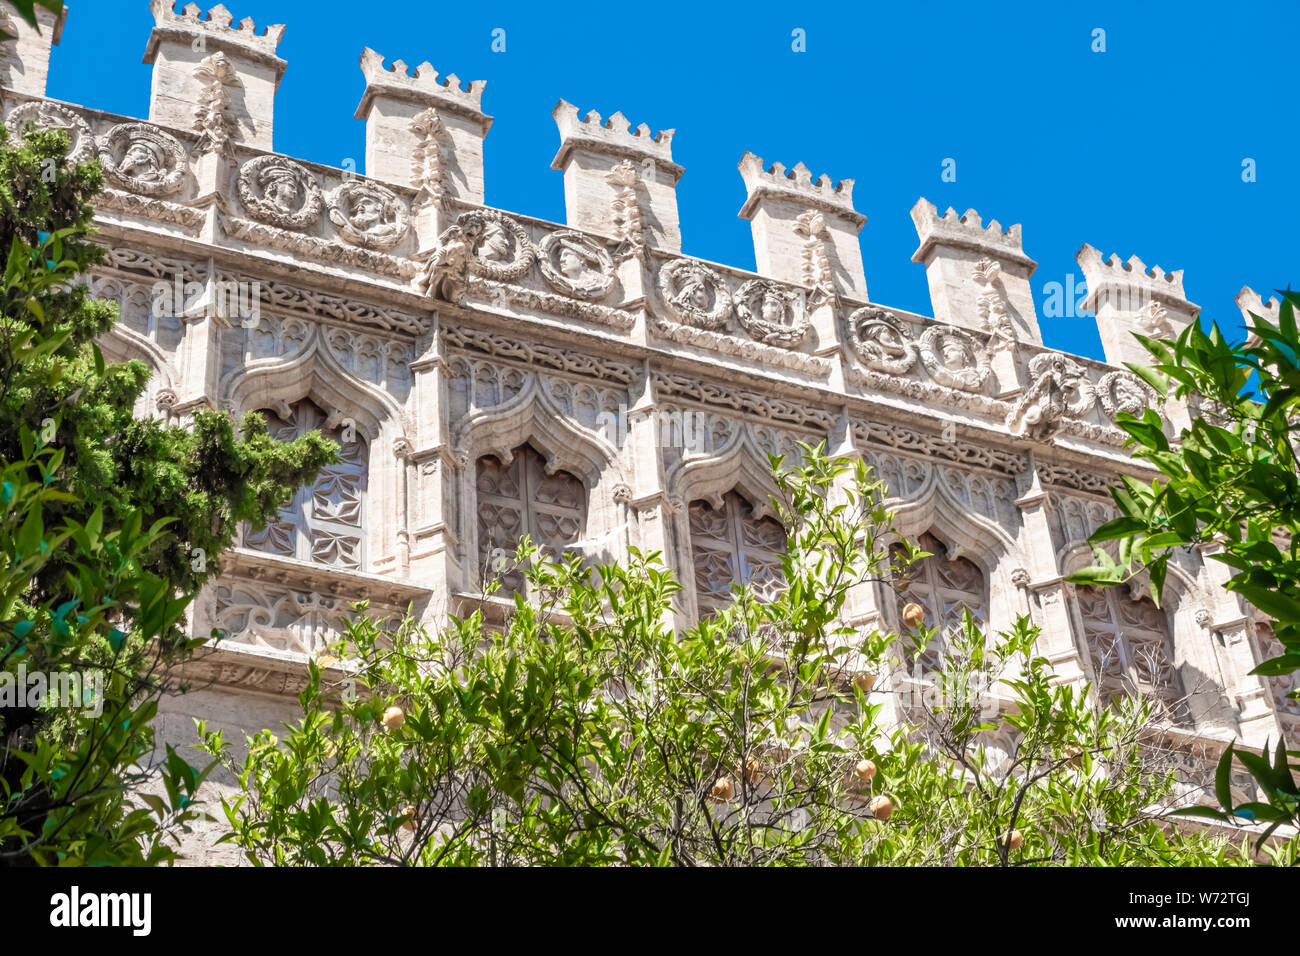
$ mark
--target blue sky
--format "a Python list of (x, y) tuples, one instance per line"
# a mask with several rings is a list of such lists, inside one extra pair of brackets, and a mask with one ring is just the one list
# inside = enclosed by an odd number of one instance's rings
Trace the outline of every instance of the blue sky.
[[(736, 165), (746, 148), (772, 161), (855, 180), (855, 204), (869, 217), (861, 239), (872, 301), (930, 314), (923, 268), (909, 260), (918, 243), (907, 212), (918, 197), (1023, 226), (1026, 252), (1040, 263), (1033, 279), (1046, 344), (1080, 354), (1101, 356), (1091, 318), (1043, 318), (1043, 285), (1080, 275), (1073, 257), (1083, 242), (1170, 269), (1184, 268), (1187, 294), (1209, 316), (1236, 330), (1241, 319), (1231, 299), (1243, 284), (1261, 291), (1300, 283), (1295, 223), (1300, 219), (1300, 133), (1295, 58), (1300, 32), (1300, 4), (1292, 1), (1221, 4), (1132, 2), (747, 4), (570, 3), (345, 3), (334, 0), (229, 0), (232, 15), (289, 27), (278, 51), (290, 63), (276, 101), (276, 151), (335, 166), (364, 157), (364, 124), (352, 118), (364, 86), (356, 60), (365, 45), (413, 65), (427, 59), (440, 73), (487, 81), (483, 109), (497, 119), (485, 143), (488, 204), (562, 222), (562, 176), (548, 168), (559, 141), (550, 112), (560, 97), (606, 116), (617, 110), (652, 129), (675, 128), (674, 159), (687, 169), (678, 190), (685, 253), (752, 269), (749, 223), (735, 217), (745, 197)], [(147, 115), (150, 68), (140, 63), (152, 22), (146, 0), (68, 0), (69, 22), (52, 61), (50, 96), (135, 117)], [(943, 159), (956, 159), (957, 182), (941, 182)], [(492, 52), (492, 30), (505, 29), (505, 53)], [(1241, 181), (1245, 158), (1256, 161), (1256, 182)], [(792, 51), (793, 30), (805, 30), (806, 52)], [(1097, 28), (1105, 30), (1105, 53), (1091, 51)]]

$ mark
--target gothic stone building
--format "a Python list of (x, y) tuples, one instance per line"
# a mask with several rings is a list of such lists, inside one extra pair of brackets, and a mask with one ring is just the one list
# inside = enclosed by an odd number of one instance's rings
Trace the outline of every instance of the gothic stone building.
[[(848, 625), (897, 628), (900, 599), (919, 601), (940, 626), (968, 607), (994, 630), (1027, 613), (1043, 629), (1039, 647), (1064, 681), (1091, 680), (1100, 696), (1139, 691), (1170, 702), (1162, 731), (1184, 755), (1191, 786), (1234, 737), (1255, 746), (1300, 723), (1288, 686), (1248, 674), (1271, 651), (1269, 623), (1222, 587), (1228, 569), (1199, 552), (1179, 556), (1160, 609), (1138, 588), (1094, 590), (1064, 580), (1092, 557), (1085, 538), (1114, 513), (1106, 490), (1119, 474), (1151, 475), (1125, 453), (1114, 415), (1154, 405), (1151, 391), (1123, 366), (1144, 356), (1131, 332), (1174, 334), (1198, 317), (1177, 273), (1083, 248), (1078, 253), (1107, 361), (1062, 354), (1043, 346), (1020, 229), (919, 201), (911, 208), (934, 316), (888, 308), (870, 299), (857, 236), (866, 220), (853, 206), (852, 185), (745, 154), (738, 165), (757, 256), (755, 273), (682, 255), (671, 132), (555, 106), (567, 222), (555, 224), (484, 206), (484, 85), (362, 52), (365, 176), (273, 153), (273, 98), (287, 64), (276, 53), (284, 27), (234, 23), (229, 12), (156, 0), (144, 60), (153, 66), (149, 116), (144, 122), (46, 98), (49, 52), (65, 24), (44, 13), (40, 34), (0, 12), (0, 26), (20, 37), (0, 54), (4, 124), (16, 136), (29, 122), (68, 130), (75, 161), (98, 156), (108, 176), (96, 219), (109, 258), (89, 281), (96, 295), (118, 302), (121, 320), (101, 344), (109, 357), (142, 359), (154, 372), (137, 412), (184, 423), (196, 409), (261, 410), (281, 436), (318, 428), (341, 443), (344, 455), (263, 531), (245, 534), (193, 608), (195, 632), (225, 635), (190, 668), (191, 693), (166, 700), (162, 736), (180, 746), (194, 742), (193, 715), (237, 731), (276, 727), (294, 715), (307, 660), (338, 632), (352, 602), (366, 598), (378, 614), (414, 611), (429, 622), (478, 602), (483, 571), (524, 532), (553, 548), (577, 544), (596, 559), (616, 560), (631, 546), (662, 552), (687, 586), (677, 610), (681, 622), (714, 608), (737, 579), (767, 587), (784, 533), (770, 517), (768, 455), (824, 440), (835, 454), (863, 457), (888, 484), (899, 531), (933, 552), (903, 590), (864, 586), (851, 598)], [(1163, 406), (1171, 431), (1188, 423), (1189, 409)], [(1257, 311), (1276, 309), (1245, 289), (1238, 302)], [(197, 840), (196, 859), (214, 859)]]

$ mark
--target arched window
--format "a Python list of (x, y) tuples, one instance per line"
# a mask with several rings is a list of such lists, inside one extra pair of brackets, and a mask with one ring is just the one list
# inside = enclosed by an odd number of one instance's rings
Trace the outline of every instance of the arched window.
[(780, 523), (769, 517), (755, 518), (753, 507), (734, 491), (723, 496), (722, 506), (716, 509), (701, 499), (689, 505), (689, 525), (695, 586), (699, 608), (702, 613), (716, 610), (730, 603), (733, 584), (745, 583), (751, 586), (760, 599), (770, 599), (779, 593), (785, 582), (780, 559), (786, 548), (785, 530)]
[(509, 591), (523, 590), (524, 576), (519, 570), (506, 568), (520, 538), (525, 535), (552, 559), (582, 537), (586, 510), (586, 490), (579, 479), (563, 470), (547, 475), (543, 456), (528, 444), (515, 448), (509, 465), (490, 455), (479, 458), (476, 467), (479, 564), (485, 574), (500, 573), (502, 588)]
[[(920, 558), (904, 569), (894, 583), (898, 613), (901, 621), (904, 608), (911, 602), (920, 605), (925, 610), (925, 626), (938, 630), (920, 657), (923, 670), (930, 671), (936, 669), (948, 635), (960, 629), (964, 610), (969, 610), (977, 626), (983, 629), (987, 623), (986, 581), (982, 570), (967, 558), (949, 556), (948, 548), (933, 535), (927, 532), (921, 535), (917, 542), (919, 549), (929, 553), (928, 557)], [(892, 549), (895, 563), (901, 565), (904, 550), (897, 545)]]
[(1133, 599), (1117, 587), (1098, 588), (1082, 586), (1076, 588), (1076, 597), (1100, 698), (1105, 703), (1124, 693), (1149, 696), (1156, 702), (1161, 715), (1167, 719), (1178, 719), (1172, 708), (1181, 695), (1180, 682), (1168, 650), (1169, 641), (1165, 614), (1147, 597)]
[(261, 531), (245, 530), (244, 545), (255, 550), (341, 568), (360, 570), (364, 561), (362, 525), (367, 479), (367, 445), (353, 427), (327, 427), (327, 415), (312, 402), (305, 399), (288, 406), (288, 420), (273, 411), (263, 410), (271, 434), (281, 440), (290, 440), (315, 430), (339, 445), (340, 463), (323, 468), (314, 484), (302, 487), (276, 519)]

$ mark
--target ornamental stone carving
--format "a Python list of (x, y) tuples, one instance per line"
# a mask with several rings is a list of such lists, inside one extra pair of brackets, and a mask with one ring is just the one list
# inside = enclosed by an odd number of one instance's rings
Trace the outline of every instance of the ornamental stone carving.
[(443, 124), (435, 109), (427, 108), (413, 117), (410, 126), (419, 138), (412, 156), (412, 183), (418, 190), (412, 209), (418, 210), (430, 205), (441, 209), (445, 202), (447, 191), (447, 181), (441, 141), (445, 134)]
[(95, 152), (94, 137), (88, 124), (81, 116), (72, 110), (52, 102), (26, 102), (15, 107), (6, 119), (6, 125), (11, 141), (21, 140), (25, 127), (31, 122), (40, 128), (61, 130), (68, 134), (70, 141), (68, 156), (69, 164), (76, 165), (91, 159)]
[(484, 210), (474, 213), (481, 217), (483, 225), (481, 235), (474, 248), (469, 267), (474, 274), (498, 281), (516, 281), (527, 274), (533, 262), (534, 250), (526, 232), (519, 223), (512, 218), (496, 210)]
[(735, 295), (736, 314), (741, 325), (752, 338), (765, 344), (794, 349), (799, 347), (808, 335), (810, 322), (803, 305), (801, 294), (794, 289), (763, 279), (753, 279), (743, 284)]
[(311, 173), (301, 165), (283, 157), (264, 154), (244, 163), (240, 170), (237, 187), (241, 202), (250, 215), (259, 220), (286, 229), (303, 229), (317, 223), (322, 210), (323, 199), (320, 189)]
[(203, 84), (194, 113), (195, 118), (194, 129), (201, 134), (197, 149), (198, 153), (223, 151), (234, 138), (237, 122), (229, 89), (241, 85), (233, 64), (224, 52), (218, 51), (201, 60), (193, 75)]
[(483, 214), (476, 212), (468, 212), (461, 215), (439, 238), (438, 246), (428, 261), (425, 271), (417, 280), (417, 288), (423, 293), (448, 302), (459, 303), (467, 291), (470, 267), (473, 260), (475, 247), (482, 238), (486, 224)]
[(1097, 397), (1104, 412), (1112, 421), (1120, 411), (1139, 416), (1144, 408), (1154, 408), (1159, 400), (1155, 390), (1131, 372), (1118, 370), (1105, 373), (1098, 382), (1096, 388)]
[(377, 183), (364, 180), (348, 180), (332, 190), (328, 198), (329, 218), (344, 239), (353, 244), (364, 248), (383, 251), (393, 248), (407, 234), (408, 218), (404, 204), (391, 190)]
[(812, 210), (799, 214), (794, 230), (801, 241), (801, 272), (803, 283), (824, 295), (832, 295), (834, 291), (833, 273), (827, 249), (830, 238), (823, 215), (817, 211)]
[(1083, 366), (1061, 353), (1042, 353), (1029, 361), (1031, 382), (1008, 414), (1006, 422), (1013, 435), (1022, 435), (1039, 440), (1050, 438), (1059, 429), (1066, 414), (1079, 415), (1091, 408), (1095, 398), (1095, 391)]
[(612, 257), (598, 242), (583, 233), (567, 229), (550, 232), (539, 244), (538, 259), (540, 272), (548, 284), (565, 294), (584, 299), (600, 299), (609, 292), (614, 282), (614, 269)]
[(1139, 312), (1135, 322), (1135, 330), (1141, 334), (1153, 338), (1163, 338), (1172, 337), (1174, 333), (1166, 308), (1158, 302), (1153, 300), (1145, 305)]
[(986, 257), (978, 261), (971, 276), (980, 290), (977, 302), (980, 318), (985, 330), (989, 333), (988, 346), (992, 352), (1014, 348), (1017, 337), (1015, 327), (1010, 315), (1007, 297), (998, 280), (1001, 273), (1001, 263)]
[(660, 296), (671, 315), (684, 323), (701, 329), (719, 331), (725, 327), (731, 314), (732, 300), (720, 275), (714, 270), (695, 260), (679, 259), (668, 262), (660, 270), (658, 280)]
[(987, 353), (968, 332), (949, 325), (937, 325), (928, 327), (920, 338), (919, 349), (922, 362), (930, 376), (938, 384), (963, 391), (978, 392), (983, 390), (990, 379), (992, 371)]
[(909, 331), (891, 311), (875, 306), (866, 306), (853, 312), (847, 319), (848, 342), (853, 352), (868, 368), (893, 375), (902, 375), (911, 371), (917, 362), (917, 347)]
[(178, 191), (186, 173), (187, 158), (185, 149), (177, 139), (160, 129), (144, 123), (124, 123), (113, 126), (100, 142), (99, 153), (101, 164), (111, 178), (132, 191), (151, 196), (164, 196)]

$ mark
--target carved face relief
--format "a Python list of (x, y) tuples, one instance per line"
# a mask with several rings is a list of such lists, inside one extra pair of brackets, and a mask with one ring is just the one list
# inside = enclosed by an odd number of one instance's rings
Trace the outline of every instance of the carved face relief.
[(321, 192), (311, 174), (299, 164), (280, 156), (264, 155), (248, 161), (241, 167), (237, 185), (241, 201), (250, 215), (259, 220), (287, 229), (301, 229), (313, 225), (319, 218), (323, 203)]
[(11, 141), (20, 141), (26, 126), (30, 123), (40, 128), (64, 130), (70, 138), (70, 145), (67, 157), (69, 164), (76, 165), (91, 158), (95, 148), (94, 137), (88, 124), (80, 115), (70, 109), (48, 101), (24, 103), (15, 107), (7, 116), (6, 125)]
[(810, 328), (810, 323), (802, 306), (801, 297), (797, 291), (767, 280), (755, 279), (744, 283), (736, 294), (736, 312), (741, 325), (752, 338), (763, 343), (788, 348), (795, 348), (802, 344)]
[(920, 340), (920, 355), (923, 363), (930, 375), (938, 384), (966, 391), (981, 392), (990, 378), (992, 371), (988, 355), (967, 332), (952, 326), (938, 325), (927, 328)]
[(590, 237), (572, 230), (558, 230), (547, 235), (539, 244), (539, 264), (543, 277), (551, 286), (568, 295), (586, 299), (597, 299), (608, 293), (614, 281), (612, 257), (600, 244)]
[(1006, 424), (1013, 435), (1023, 435), (1040, 440), (1046, 440), (1056, 433), (1067, 413), (1077, 417), (1089, 411), (1095, 399), (1095, 390), (1084, 366), (1059, 353), (1045, 353), (1035, 356), (1029, 363), (1030, 383), (1008, 414)]
[(479, 214), (483, 225), (480, 237), (475, 245), (472, 272), (497, 281), (512, 281), (523, 277), (529, 271), (535, 254), (534, 249), (524, 229), (512, 218), (495, 210), (484, 210)]
[(403, 203), (392, 191), (377, 183), (360, 180), (350, 180), (333, 189), (328, 198), (329, 218), (346, 241), (364, 248), (379, 250), (389, 250), (400, 241), (407, 231), (407, 214)]
[(658, 284), (660, 295), (669, 313), (679, 320), (698, 328), (720, 330), (726, 325), (731, 312), (732, 300), (720, 275), (696, 260), (680, 259), (665, 264), (660, 270)]
[(168, 133), (143, 123), (124, 123), (113, 127), (102, 139), (99, 150), (101, 164), (111, 178), (135, 192), (156, 196), (172, 193), (180, 188), (186, 169), (186, 152), (181, 143)]
[(875, 306), (866, 306), (853, 312), (847, 320), (849, 347), (868, 368), (893, 375), (907, 374), (915, 365), (917, 360), (917, 348), (910, 331), (892, 312)]
[(1113, 420), (1118, 413), (1122, 412), (1139, 415), (1143, 409), (1156, 407), (1158, 398), (1154, 390), (1130, 371), (1110, 371), (1100, 379), (1097, 386), (1097, 396), (1106, 415)]

